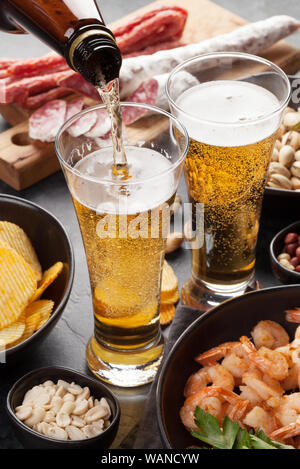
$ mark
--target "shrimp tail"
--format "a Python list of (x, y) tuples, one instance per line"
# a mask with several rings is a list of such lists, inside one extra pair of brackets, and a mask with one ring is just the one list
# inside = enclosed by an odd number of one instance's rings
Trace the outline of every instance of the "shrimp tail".
[(297, 308), (293, 309), (285, 310), (286, 316), (286, 321), (300, 324), (300, 308)]

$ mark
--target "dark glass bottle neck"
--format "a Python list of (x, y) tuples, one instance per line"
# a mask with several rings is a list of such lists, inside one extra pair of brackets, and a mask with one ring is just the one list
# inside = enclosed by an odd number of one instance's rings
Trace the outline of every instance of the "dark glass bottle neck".
[(88, 81), (97, 86), (103, 87), (111, 81), (119, 77), (122, 60), (120, 51), (117, 45), (113, 34), (109, 29), (102, 25), (96, 24), (90, 24), (77, 29), (68, 42), (67, 49), (65, 55), (69, 64), (73, 69), (77, 71)]

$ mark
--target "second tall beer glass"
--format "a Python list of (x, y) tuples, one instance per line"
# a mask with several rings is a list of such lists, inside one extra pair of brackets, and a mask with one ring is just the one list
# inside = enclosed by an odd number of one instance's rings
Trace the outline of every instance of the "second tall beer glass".
[[(161, 360), (163, 348), (159, 319), (161, 275), (166, 239), (169, 228), (169, 208), (174, 199), (188, 145), (187, 133), (177, 119), (157, 108), (140, 104), (121, 103), (122, 114), (127, 120), (150, 112), (152, 116), (140, 120), (135, 124), (124, 126), (123, 134), (128, 165), (127, 171), (117, 171), (113, 164), (113, 149), (109, 131), (111, 124), (107, 112), (103, 106), (87, 109), (67, 122), (62, 128), (57, 138), (56, 147), (74, 204), (82, 235), (87, 259), (92, 293), (95, 325), (94, 334), (88, 345), (86, 358), (90, 369), (98, 377), (112, 384), (125, 387), (137, 386), (151, 381), (154, 377)], [(86, 123), (97, 115), (97, 121), (92, 129), (83, 134)]]
[[(284, 111), (290, 96), (289, 80), (280, 68), (266, 60), (248, 54), (232, 53), (214, 53), (197, 57), (180, 64), (171, 74), (166, 88), (172, 112), (186, 126), (190, 139), (190, 145), (185, 164), (185, 174), (189, 197), (192, 207), (192, 275), (181, 290), (184, 303), (206, 310), (224, 300), (244, 292), (254, 279), (255, 251), (267, 168)], [(193, 86), (179, 95), (180, 82), (187, 73), (193, 75)]]

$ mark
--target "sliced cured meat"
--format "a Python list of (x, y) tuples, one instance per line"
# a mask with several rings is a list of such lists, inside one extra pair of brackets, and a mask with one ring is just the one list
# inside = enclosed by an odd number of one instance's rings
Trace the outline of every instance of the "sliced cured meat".
[(68, 129), (69, 134), (74, 137), (77, 137), (84, 134), (89, 131), (93, 127), (96, 122), (97, 118), (97, 114), (96, 111), (90, 111), (78, 118)]
[[(134, 92), (128, 97), (128, 101), (139, 103), (146, 103), (166, 110), (170, 109), (165, 91), (165, 87), (170, 74), (166, 73), (149, 79), (142, 82), (135, 92)], [(198, 79), (191, 74), (185, 71), (178, 72), (178, 79), (176, 82), (176, 87), (175, 94), (181, 95), (186, 90), (200, 83)], [(150, 115), (152, 112), (142, 108), (138, 109), (128, 107), (130, 108), (123, 108), (122, 115), (124, 123), (128, 125), (134, 122), (145, 115)]]
[[(128, 102), (142, 103), (146, 103), (152, 105), (154, 105), (156, 102), (158, 94), (158, 81), (154, 78), (150, 78), (142, 83), (128, 98)], [(122, 117), (124, 124), (128, 125), (132, 123), (140, 118), (148, 112), (148, 110), (143, 108), (131, 107), (125, 107), (122, 111)]]
[(46, 92), (38, 94), (34, 96), (29, 97), (22, 103), (19, 102), (20, 105), (25, 108), (30, 110), (32, 109), (36, 109), (40, 107), (48, 102), (70, 94), (70, 90), (61, 87), (57, 87), (50, 90)]
[(298, 30), (300, 26), (300, 22), (286, 15), (276, 16), (238, 28), (232, 32), (218, 36), (212, 38), (201, 42), (169, 50), (160, 51), (153, 54), (140, 57), (135, 57), (124, 59), (121, 70), (121, 80), (120, 87), (121, 99), (125, 98), (133, 92), (145, 79), (164, 73), (168, 73), (177, 65), (185, 60), (204, 53), (224, 51), (237, 51), (256, 54), (269, 47), (279, 40), (289, 35)]
[(150, 55), (157, 52), (161, 50), (168, 50), (187, 45), (185, 44), (179, 40), (174, 40), (172, 41), (166, 41), (161, 43), (146, 47), (147, 48), (138, 51), (123, 55), (123, 58), (135, 57), (143, 55)]
[(181, 7), (165, 5), (167, 6), (162, 6), (138, 16), (125, 25), (113, 30), (115, 36), (119, 47), (123, 54), (134, 52), (164, 41), (178, 39), (181, 35), (184, 28), (187, 17), (187, 11)]
[(18, 60), (20, 59), (4, 58), (0, 58), (0, 70), (5, 69), (6, 69)]
[(41, 57), (15, 61), (8, 67), (8, 74), (11, 76), (20, 78), (52, 73), (65, 69), (69, 69), (66, 60), (61, 56), (52, 52)]
[(0, 81), (0, 102), (3, 104), (9, 104), (17, 101), (17, 98), (20, 93), (20, 90), (27, 92), (29, 96), (32, 96), (49, 90), (58, 86), (59, 85), (58, 81), (64, 77), (70, 72), (68, 71), (64, 71), (60, 72), (54, 73), (53, 74), (24, 78), (20, 80), (16, 80), (14, 79), (4, 83)]
[(33, 113), (29, 119), (29, 135), (31, 138), (39, 140), (45, 142), (53, 142), (59, 129), (65, 120), (66, 110), (66, 102), (63, 100), (53, 100), (43, 106)]
[(90, 129), (88, 132), (84, 132), (86, 137), (94, 138), (98, 137), (102, 138), (106, 138), (109, 136), (111, 128), (111, 122), (105, 109), (100, 109), (96, 111), (97, 115), (97, 118), (95, 123)]
[(84, 101), (83, 98), (80, 97), (68, 102), (67, 105), (66, 114), (65, 119), (66, 121), (82, 110), (84, 105)]
[(9, 76), (6, 69), (2, 69), (2, 71), (0, 68), (0, 79), (6, 78), (10, 77)]
[(66, 76), (61, 78), (58, 82), (59, 85), (86, 96), (96, 101), (100, 101), (100, 97), (95, 87), (90, 83), (85, 80), (80, 74), (70, 70)]

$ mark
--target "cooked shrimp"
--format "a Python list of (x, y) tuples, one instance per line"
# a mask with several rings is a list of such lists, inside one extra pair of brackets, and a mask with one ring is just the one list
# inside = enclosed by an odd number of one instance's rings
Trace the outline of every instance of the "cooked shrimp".
[(255, 406), (246, 416), (243, 420), (244, 424), (255, 429), (262, 429), (267, 434), (269, 434), (273, 431), (278, 428), (277, 422), (275, 417), (271, 413), (259, 406)]
[(220, 386), (226, 389), (233, 390), (235, 385), (233, 377), (231, 373), (220, 364), (216, 364), (216, 365), (208, 367), (204, 367), (197, 372), (191, 375), (187, 381), (184, 390), (184, 396), (187, 397), (197, 392), (210, 384), (217, 386)]
[(273, 321), (267, 320), (263, 320), (258, 323), (253, 329), (251, 333), (254, 343), (257, 349), (264, 346), (270, 349), (274, 349), (281, 346), (287, 345), (289, 342), (289, 337), (287, 333), (283, 327), (279, 324)]
[(248, 401), (252, 404), (257, 404), (261, 402), (262, 401), (262, 397), (256, 393), (254, 389), (253, 390), (250, 386), (246, 386), (240, 385), (239, 388), (241, 392), (240, 393), (240, 397), (246, 400), (250, 400)]
[(298, 419), (300, 412), (300, 393), (294, 393), (287, 396), (282, 396), (280, 406), (275, 410), (275, 414), (279, 421), (282, 426), (288, 425), (294, 422)]
[(300, 371), (300, 366), (297, 364), (293, 364), (289, 369), (288, 375), (282, 382), (281, 380), (281, 385), (284, 390), (287, 391), (295, 389), (300, 386), (299, 385)]
[(287, 310), (285, 311), (286, 315), (286, 321), (290, 322), (299, 323), (300, 323), (300, 308), (296, 308), (294, 309)]
[[(275, 380), (270, 379), (267, 375), (263, 375), (262, 371), (253, 369), (245, 373), (242, 378), (242, 382), (247, 386), (261, 398), (261, 400), (267, 400), (273, 397), (280, 397), (284, 392), (279, 383)], [(244, 393), (243, 397), (246, 395)]]
[(274, 431), (270, 434), (270, 438), (276, 440), (286, 440), (286, 439), (295, 437), (300, 435), (300, 422), (295, 422), (280, 428)]
[(287, 344), (287, 345), (279, 347), (278, 347), (274, 350), (282, 354), (285, 358), (287, 362), (289, 367), (291, 367), (293, 363), (292, 360), (291, 353), (292, 355), (292, 349), (291, 344)]
[(198, 429), (194, 422), (194, 413), (197, 406), (216, 417), (220, 423), (222, 412), (222, 399), (219, 398), (219, 392), (218, 388), (212, 386), (210, 387), (204, 388), (188, 397), (185, 401), (179, 412), (181, 420), (185, 427), (190, 430), (193, 429)]
[(180, 418), (187, 429), (195, 429), (197, 428), (194, 422), (194, 413), (196, 406), (197, 406), (213, 415), (218, 419), (219, 423), (222, 423), (224, 413), (222, 410), (222, 404), (227, 401), (229, 404), (234, 405), (243, 400), (236, 394), (219, 386), (209, 386), (188, 397), (185, 401), (184, 404), (180, 410)]
[(222, 364), (223, 367), (229, 371), (236, 380), (236, 384), (238, 384), (237, 380), (238, 381), (246, 371), (248, 371), (250, 367), (250, 361), (239, 357), (235, 352), (233, 348), (233, 351), (223, 359)]
[(249, 409), (250, 401), (248, 400), (238, 401), (235, 405), (229, 407), (226, 413), (227, 416), (233, 421), (237, 421), (241, 423), (242, 425), (243, 417), (244, 419), (246, 413)]
[(248, 355), (249, 360), (250, 360), (264, 373), (275, 379), (280, 380), (285, 379), (288, 375), (288, 364), (284, 356), (279, 352), (274, 351), (276, 350), (271, 350), (265, 347), (262, 347), (257, 351), (254, 345), (246, 336), (242, 336), (240, 339), (241, 342)]
[(217, 361), (225, 357), (235, 346), (239, 344), (239, 342), (226, 342), (203, 353), (195, 357), (195, 361), (203, 365), (203, 366), (207, 366), (216, 364)]

